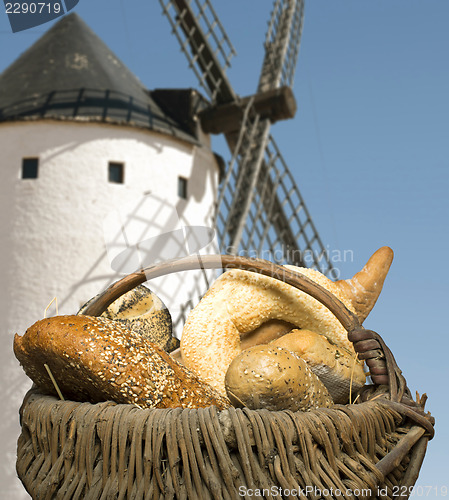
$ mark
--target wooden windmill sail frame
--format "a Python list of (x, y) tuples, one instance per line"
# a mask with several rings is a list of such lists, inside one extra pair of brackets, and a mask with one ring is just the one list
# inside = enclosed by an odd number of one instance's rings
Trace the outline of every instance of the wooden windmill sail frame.
[(270, 133), (271, 122), (292, 117), (296, 108), (291, 90), (300, 43), (304, 14), (304, 0), (275, 0), (264, 45), (265, 54), (256, 95), (241, 99), (234, 91), (226, 75), (235, 51), (209, 0), (159, 0), (190, 65), (211, 102), (211, 108), (201, 113), (200, 118), (204, 131), (224, 134), (232, 155), (219, 191), (216, 216), (216, 228), (222, 252), (263, 257), (281, 264), (285, 263), (315, 268), (334, 279), (336, 273), (299, 190), (276, 143)]

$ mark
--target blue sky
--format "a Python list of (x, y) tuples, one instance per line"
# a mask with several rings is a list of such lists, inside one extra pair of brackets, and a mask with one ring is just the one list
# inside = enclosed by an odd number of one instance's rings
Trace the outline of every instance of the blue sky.
[[(446, 319), (449, 274), (447, 258), (448, 238), (449, 146), (449, 29), (449, 2), (445, 0), (342, 0), (338, 1), (308, 0), (302, 41), (294, 87), (299, 110), (293, 120), (275, 124), (272, 132), (293, 173), (325, 244), (332, 251), (348, 251), (354, 258), (334, 262), (344, 279), (353, 275), (379, 246), (390, 245), (395, 252), (395, 259), (378, 303), (364, 325), (380, 333), (395, 355), (412, 391), (428, 392), (428, 408), (436, 418), (436, 437), (431, 443), (417, 484), (432, 487), (448, 486), (449, 405), (446, 398), (447, 390), (449, 340)], [(80, 0), (76, 11), (148, 88), (165, 87), (196, 87), (196, 82), (183, 57), (157, 2), (145, 0)], [(226, 0), (213, 4), (238, 53), (228, 74), (236, 92), (244, 96), (255, 91), (263, 55), (262, 44), (271, 7), (269, 0)], [(22, 33), (12, 34), (5, 14), (0, 14), (0, 72), (49, 28), (48, 24)], [(226, 148), (218, 140), (214, 148), (228, 159)], [(441, 490), (432, 489), (427, 498), (441, 497)]]

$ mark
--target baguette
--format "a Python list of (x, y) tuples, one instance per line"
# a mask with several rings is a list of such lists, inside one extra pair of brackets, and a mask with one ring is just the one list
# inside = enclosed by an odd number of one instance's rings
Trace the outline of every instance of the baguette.
[(56, 395), (56, 391), (44, 365), (48, 365), (64, 397), (76, 401), (87, 401), (93, 403), (110, 400), (120, 403), (132, 403), (143, 408), (196, 408), (214, 406), (223, 409), (231, 405), (227, 399), (214, 391), (209, 385), (203, 382), (194, 374), (171, 358), (166, 352), (140, 335), (127, 329), (119, 323), (105, 318), (78, 315), (74, 316), (58, 316), (38, 321), (25, 332), (24, 336), (14, 335), (14, 353), (28, 375), (44, 392)]

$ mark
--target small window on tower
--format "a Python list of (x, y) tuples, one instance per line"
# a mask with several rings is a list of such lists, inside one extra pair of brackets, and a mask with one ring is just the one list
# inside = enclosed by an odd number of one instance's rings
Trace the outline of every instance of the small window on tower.
[(109, 162), (108, 173), (108, 178), (109, 182), (114, 183), (124, 183), (124, 163)]
[(187, 179), (183, 177), (178, 177), (178, 196), (183, 199), (187, 199)]
[(23, 158), (22, 161), (22, 179), (36, 179), (38, 176), (38, 158)]

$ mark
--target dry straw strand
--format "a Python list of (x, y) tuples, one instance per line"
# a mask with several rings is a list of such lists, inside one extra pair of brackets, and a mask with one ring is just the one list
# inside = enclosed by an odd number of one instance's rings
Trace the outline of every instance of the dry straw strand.
[(47, 371), (52, 382), (61, 400), (65, 400), (54, 377), (48, 365), (45, 362), (44, 366)]
[(53, 303), (53, 302), (55, 303), (56, 315), (57, 316), (59, 315), (58, 310), (58, 301), (56, 295), (47, 306), (44, 311), (44, 318), (45, 320), (48, 310)]

